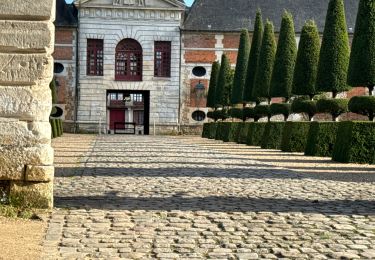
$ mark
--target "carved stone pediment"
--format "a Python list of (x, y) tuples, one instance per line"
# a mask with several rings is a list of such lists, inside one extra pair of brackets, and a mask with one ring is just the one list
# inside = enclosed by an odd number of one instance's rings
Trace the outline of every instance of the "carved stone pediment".
[(145, 0), (113, 0), (113, 5), (122, 6), (146, 6), (145, 4)]
[(154, 8), (179, 9), (184, 10), (184, 4), (177, 0), (75, 0), (75, 4), (78, 8), (83, 7), (98, 7), (98, 6), (106, 8), (113, 8), (113, 7), (117, 8), (121, 7), (128, 8), (148, 8), (146, 9)]

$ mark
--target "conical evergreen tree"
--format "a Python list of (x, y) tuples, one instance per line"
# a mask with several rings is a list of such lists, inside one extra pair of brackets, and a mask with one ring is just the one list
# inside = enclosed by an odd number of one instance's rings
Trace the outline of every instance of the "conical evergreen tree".
[(319, 59), (320, 45), (320, 38), (318, 30), (316, 25), (314, 21), (307, 21), (302, 29), (298, 50), (297, 58), (294, 72), (292, 94), (297, 95), (308, 95), (312, 99), (316, 93), (315, 86)]
[(261, 46), (262, 42), (263, 28), (263, 24), (262, 20), (261, 11), (257, 10), (256, 16), (253, 35), (252, 39), (251, 48), (248, 61), (247, 71), (247, 75), (245, 83), (244, 92), (243, 96), (244, 102), (249, 102), (256, 101), (256, 99), (252, 98), (252, 93), (253, 89), (256, 70), (258, 64)]
[(215, 61), (212, 65), (209, 87), (207, 97), (207, 107), (210, 107), (215, 109), (217, 107), (215, 97), (216, 87), (218, 82), (218, 78), (220, 69), (220, 63), (217, 61)]
[(262, 44), (257, 68), (255, 78), (253, 90), (253, 98), (267, 98), (270, 102), (270, 96), (269, 92), (272, 73), (274, 62), (276, 50), (276, 45), (274, 33), (274, 29), (273, 24), (268, 20), (265, 25), (264, 33), (262, 39)]
[(293, 76), (297, 52), (297, 45), (295, 37), (294, 24), (292, 14), (285, 12), (282, 18), (281, 26), (277, 49), (275, 59), (270, 88), (270, 97), (283, 97), (287, 100), (290, 98), (293, 80)]
[(243, 95), (247, 69), (250, 49), (250, 43), (248, 31), (245, 29), (243, 29), (240, 36), (240, 40), (237, 58), (236, 66), (235, 70), (233, 86), (231, 98), (231, 104), (236, 104), (243, 103)]
[(229, 106), (233, 103), (231, 103), (232, 93), (234, 78), (235, 70), (230, 68), (228, 74), (226, 74), (226, 78), (225, 82), (223, 98), (224, 98), (223, 102), (223, 106)]
[(375, 0), (360, 0), (354, 35), (348, 75), (348, 84), (354, 87), (359, 86), (366, 86), (369, 90), (371, 96), (375, 83)]
[(227, 106), (228, 102), (228, 96), (227, 92), (228, 84), (228, 74), (229, 76), (231, 70), (230, 63), (226, 55), (224, 54), (223, 53), (221, 60), (220, 72), (219, 73), (217, 86), (215, 98), (217, 107), (222, 106), (220, 107)]
[(346, 23), (344, 5), (343, 0), (330, 0), (327, 12), (325, 26), (320, 54), (316, 86), (317, 91), (322, 92), (332, 92), (334, 98), (339, 93), (350, 89), (347, 83), (347, 73), (349, 62), (349, 42)]
[(50, 87), (52, 99), (52, 103), (55, 104), (57, 103), (57, 98), (56, 85), (56, 81), (54, 77), (53, 79), (50, 83), (49, 87)]

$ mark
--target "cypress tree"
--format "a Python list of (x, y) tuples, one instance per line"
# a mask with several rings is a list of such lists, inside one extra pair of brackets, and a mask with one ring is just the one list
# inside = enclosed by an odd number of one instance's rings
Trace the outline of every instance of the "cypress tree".
[(261, 11), (258, 9), (255, 20), (254, 29), (249, 57), (248, 62), (246, 79), (245, 84), (243, 97), (243, 101), (246, 102), (256, 101), (256, 99), (252, 97), (252, 93), (253, 89), (256, 70), (258, 64), (260, 52), (261, 45), (262, 43), (263, 25)]
[(352, 50), (350, 59), (348, 77), (348, 84), (354, 87), (359, 86), (365, 86), (368, 88), (371, 96), (375, 83), (375, 0), (360, 0), (354, 35), (352, 46)]
[(243, 29), (240, 36), (240, 40), (237, 58), (236, 66), (235, 70), (233, 86), (231, 98), (231, 104), (236, 104), (243, 103), (243, 95), (247, 69), (249, 55), (250, 47), (250, 43), (248, 31), (245, 29)]
[(230, 68), (228, 73), (226, 75), (225, 83), (224, 87), (223, 100), (223, 106), (230, 106), (231, 104), (232, 93), (234, 78), (235, 70)]
[(337, 93), (349, 90), (349, 86), (347, 84), (347, 73), (349, 62), (349, 42), (346, 23), (344, 5), (343, 0), (330, 0), (328, 8), (323, 36), (319, 62), (316, 86), (317, 91), (322, 92), (332, 92), (334, 98), (336, 97)]
[(218, 81), (219, 72), (220, 68), (220, 63), (217, 61), (215, 61), (212, 65), (209, 87), (207, 97), (207, 102), (206, 107), (210, 107), (215, 109), (217, 107), (215, 97), (216, 88)]
[(222, 107), (227, 106), (228, 102), (227, 97), (228, 99), (228, 93), (226, 92), (228, 88), (228, 75), (230, 74), (231, 70), (230, 63), (226, 55), (224, 53), (221, 58), (221, 63), (220, 70), (218, 78), (218, 82), (216, 86), (217, 87), (215, 97), (217, 107), (222, 106)]
[(264, 33), (262, 38), (262, 42), (259, 60), (256, 72), (253, 90), (253, 98), (267, 98), (270, 102), (270, 94), (269, 94), (271, 78), (276, 50), (276, 45), (274, 33), (274, 29), (273, 24), (268, 20), (265, 25)]
[(292, 94), (297, 95), (308, 95), (312, 99), (316, 93), (315, 86), (319, 59), (320, 45), (320, 39), (318, 30), (316, 25), (314, 21), (307, 21), (302, 29), (298, 50), (293, 80)]
[(283, 97), (287, 100), (290, 98), (293, 80), (293, 76), (297, 52), (297, 46), (295, 36), (293, 17), (289, 12), (285, 12), (282, 18), (280, 32), (276, 54), (270, 87), (270, 97)]

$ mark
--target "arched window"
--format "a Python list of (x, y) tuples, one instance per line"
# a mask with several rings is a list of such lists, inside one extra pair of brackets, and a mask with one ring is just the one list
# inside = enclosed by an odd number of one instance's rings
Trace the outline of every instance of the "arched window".
[(124, 39), (118, 44), (116, 48), (115, 65), (115, 80), (124, 81), (142, 81), (142, 48), (140, 44), (136, 40), (130, 39)]

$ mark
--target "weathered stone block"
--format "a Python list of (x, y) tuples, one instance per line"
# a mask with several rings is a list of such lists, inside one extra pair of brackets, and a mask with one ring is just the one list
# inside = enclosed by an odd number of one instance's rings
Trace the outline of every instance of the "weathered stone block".
[(2, 53), (0, 56), (0, 83), (12, 85), (22, 84), (26, 84), (35, 85), (39, 83), (48, 83), (52, 80), (53, 70), (53, 58), (44, 54), (16, 54)]
[(50, 122), (32, 122), (20, 121), (16, 119), (0, 118), (0, 146), (9, 146), (28, 147), (40, 144), (50, 144), (51, 132)]
[(52, 181), (54, 176), (54, 167), (52, 166), (41, 166), (27, 165), (26, 167), (25, 180), (34, 182), (37, 181), (39, 182), (44, 181), (42, 182), (48, 181)]
[(15, 181), (10, 183), (10, 192), (9, 197), (12, 205), (28, 207), (37, 208), (52, 208), (53, 204), (53, 182), (42, 183), (38, 183), (18, 181)]
[(0, 50), (5, 50), (10, 51), (17, 50), (42, 51), (52, 51), (54, 42), (53, 31), (54, 31), (52, 22), (36, 22), (14, 21), (0, 21)]
[(46, 144), (47, 145), (40, 145), (32, 147), (5, 146), (0, 146), (0, 180), (24, 180), (25, 169), (26, 165), (53, 165), (53, 150), (51, 146)]
[(49, 0), (28, 1), (22, 0), (2, 0), (1, 2), (0, 15), (0, 19), (9, 19), (32, 20), (50, 20), (48, 19), (54, 20), (55, 14), (55, 1)]
[(48, 121), (49, 117), (52, 107), (52, 102), (51, 93), (49, 89), (48, 84), (44, 86), (5, 86), (7, 87), (0, 86), (0, 117), (9, 117), (18, 118), (22, 120)]

